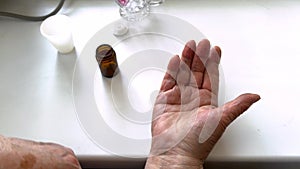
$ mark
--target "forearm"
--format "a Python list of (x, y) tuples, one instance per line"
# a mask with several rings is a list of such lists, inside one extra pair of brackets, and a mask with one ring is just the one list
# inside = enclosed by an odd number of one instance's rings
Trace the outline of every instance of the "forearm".
[(188, 169), (203, 169), (203, 162), (202, 162), (199, 160), (194, 158), (176, 155), (161, 155), (157, 156), (153, 156), (148, 158), (146, 164), (145, 169)]
[(41, 169), (39, 168), (48, 169), (79, 169), (80, 165), (73, 151), (70, 149), (60, 145), (52, 143), (44, 143), (27, 140), (16, 138), (7, 138), (0, 135), (0, 169)]
[(11, 147), (9, 142), (7, 138), (1, 135), (0, 136), (0, 156), (1, 158), (1, 154), (5, 153), (11, 150)]
[(16, 162), (17, 161), (17, 157), (13, 154), (11, 146), (9, 139), (5, 137), (0, 135), (0, 169), (8, 168), (12, 168)]

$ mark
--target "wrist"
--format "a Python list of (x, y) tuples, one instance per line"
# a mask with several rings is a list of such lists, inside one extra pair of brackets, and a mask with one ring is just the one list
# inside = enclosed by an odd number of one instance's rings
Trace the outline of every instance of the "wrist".
[(178, 155), (160, 155), (156, 156), (152, 156), (148, 157), (146, 164), (145, 169), (171, 169), (169, 168), (176, 169), (187, 169), (185, 168), (194, 169), (203, 169), (203, 163), (201, 160), (190, 157)]

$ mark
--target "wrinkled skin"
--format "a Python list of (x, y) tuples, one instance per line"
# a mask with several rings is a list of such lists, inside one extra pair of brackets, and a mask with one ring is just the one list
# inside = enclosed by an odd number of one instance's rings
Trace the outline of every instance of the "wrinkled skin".
[(80, 165), (75, 155), (71, 149), (62, 146), (57, 144), (36, 142), (32, 141), (15, 138), (6, 138), (0, 135), (0, 169), (81, 169)]
[[(179, 169), (181, 164), (183, 168), (202, 168), (202, 165), (214, 146), (220, 138), (229, 124), (250, 107), (250, 106), (261, 98), (255, 94), (244, 94), (229, 102), (222, 106), (218, 107), (219, 65), (221, 56), (221, 49), (218, 47), (211, 48), (209, 40), (203, 39), (197, 46), (195, 41), (189, 41), (183, 50), (181, 58), (175, 56), (169, 61), (168, 69), (162, 82), (161, 89), (154, 106), (152, 128), (152, 145), (150, 157), (147, 162), (146, 168), (157, 168), (158, 165), (176, 168), (177, 163)], [(176, 159), (172, 161), (169, 157)], [(180, 163), (182, 158), (184, 164)], [(190, 162), (193, 166), (188, 166)]]
[[(153, 138), (151, 152), (146, 164), (146, 169), (163, 168), (203, 168), (202, 165), (214, 146), (220, 138), (229, 124), (250, 107), (250, 106), (261, 98), (255, 94), (244, 94), (220, 107), (217, 105), (218, 101), (218, 93), (219, 73), (218, 66), (220, 62), (221, 51), (219, 47), (211, 48), (208, 40), (203, 40), (197, 46), (193, 40), (187, 43), (181, 57), (175, 56), (170, 60), (167, 71), (162, 83), (160, 91), (155, 103), (153, 113), (152, 132)], [(42, 143), (14, 138), (6, 138), (0, 135), (0, 169), (80, 169), (79, 162), (71, 149), (52, 143)]]

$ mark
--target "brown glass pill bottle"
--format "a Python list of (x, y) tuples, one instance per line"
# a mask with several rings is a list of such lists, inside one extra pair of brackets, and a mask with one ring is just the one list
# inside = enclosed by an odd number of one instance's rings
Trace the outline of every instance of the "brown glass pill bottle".
[(118, 69), (118, 65), (115, 51), (114, 50), (110, 45), (106, 44), (101, 44), (103, 45), (98, 46), (96, 50), (96, 59), (98, 63), (100, 69), (103, 76), (110, 78), (112, 77), (117, 73)]

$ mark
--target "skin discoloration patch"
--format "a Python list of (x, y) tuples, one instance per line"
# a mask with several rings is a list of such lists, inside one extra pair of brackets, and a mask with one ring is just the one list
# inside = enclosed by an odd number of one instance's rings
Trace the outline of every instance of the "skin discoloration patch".
[(36, 161), (36, 157), (34, 155), (30, 154), (25, 154), (27, 155), (24, 155), (22, 160), (20, 164), (20, 167), (23, 169), (29, 169), (33, 168), (34, 164), (35, 166)]

